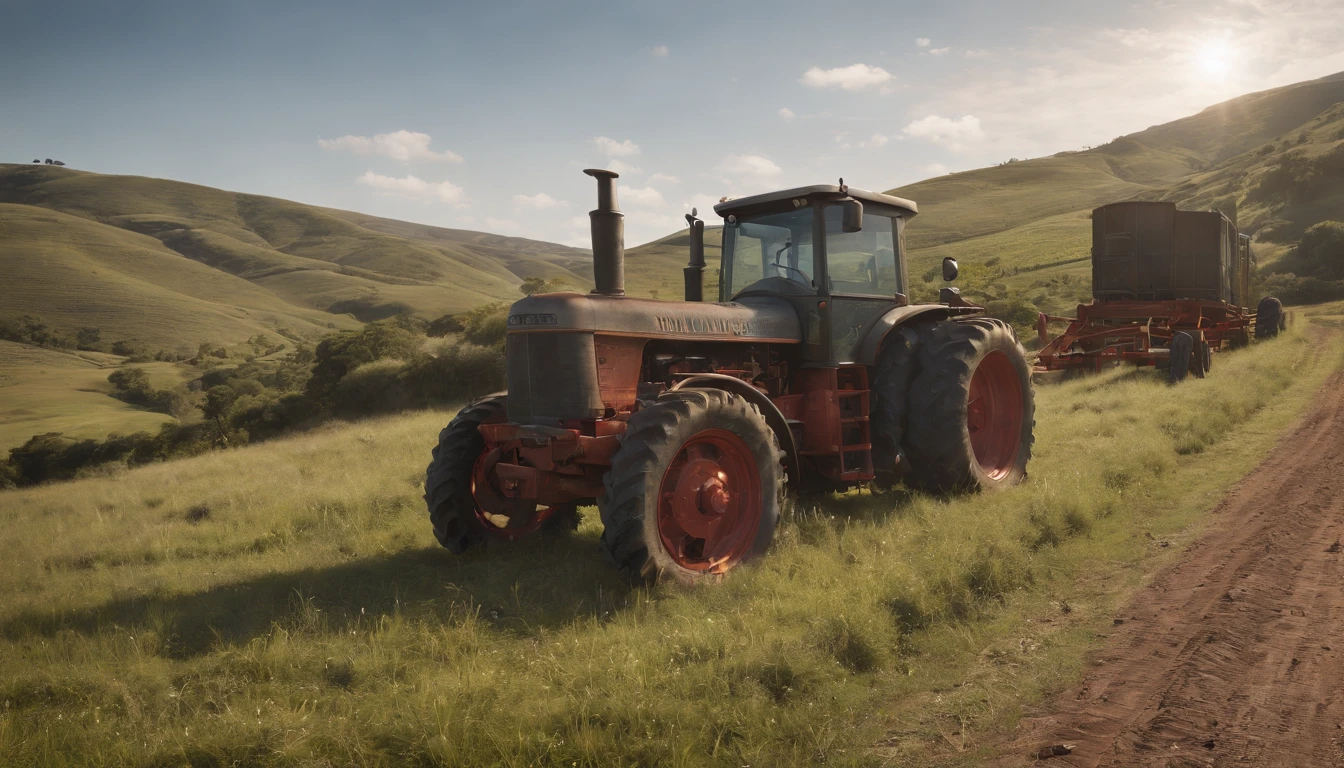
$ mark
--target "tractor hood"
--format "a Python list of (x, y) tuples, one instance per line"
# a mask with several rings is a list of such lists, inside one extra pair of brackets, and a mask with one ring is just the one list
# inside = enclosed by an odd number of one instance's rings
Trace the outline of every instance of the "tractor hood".
[(523, 333), (569, 331), (652, 338), (728, 341), (762, 341), (776, 343), (800, 343), (801, 329), (796, 312), (789, 304), (776, 298), (754, 297), (731, 303), (701, 303), (573, 293), (553, 293), (529, 296), (512, 305), (508, 318), (508, 333)]

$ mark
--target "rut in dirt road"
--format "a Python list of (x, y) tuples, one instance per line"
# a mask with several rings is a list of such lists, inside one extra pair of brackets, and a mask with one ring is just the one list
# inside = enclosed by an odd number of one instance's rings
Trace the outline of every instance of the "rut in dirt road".
[(1069, 744), (1074, 753), (1041, 761), (1046, 766), (1344, 766), (1344, 544), (1344, 376), (1336, 374), (1320, 392), (1312, 411), (1215, 510), (1208, 529), (1181, 560), (1135, 596), (1083, 684), (1051, 704), (1051, 713), (1024, 723), (1024, 734), (1009, 747), (1009, 764), (1023, 764), (1041, 745)]

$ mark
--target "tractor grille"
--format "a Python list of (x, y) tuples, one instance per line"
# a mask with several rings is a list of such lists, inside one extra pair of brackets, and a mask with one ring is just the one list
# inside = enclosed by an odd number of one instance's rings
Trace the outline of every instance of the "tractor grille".
[(601, 417), (605, 411), (599, 388), (593, 335), (588, 333), (543, 332), (539, 333), (508, 333), (507, 338), (507, 414), (510, 422), (524, 424), (549, 424), (562, 419)]

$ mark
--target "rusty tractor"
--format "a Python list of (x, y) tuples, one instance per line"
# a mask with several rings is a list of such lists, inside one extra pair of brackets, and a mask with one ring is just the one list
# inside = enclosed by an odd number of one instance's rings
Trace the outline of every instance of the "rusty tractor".
[[(598, 206), (591, 214), (595, 290), (531, 295), (509, 310), (506, 346), (507, 392), (479, 399), (462, 410), (442, 432), (427, 471), (425, 495), (436, 538), (454, 553), (529, 536), (562, 533), (578, 526), (578, 507), (596, 504), (604, 527), (600, 544), (613, 563), (636, 579), (670, 578), (687, 583), (712, 581), (768, 549), (787, 497), (869, 484), (885, 489), (900, 483), (935, 494), (1005, 488), (1023, 480), (1033, 447), (1034, 403), (1028, 359), (1011, 327), (963, 301), (956, 288), (941, 288), (939, 304), (908, 301), (904, 229), (918, 211), (915, 202), (838, 184), (802, 187), (721, 202), (714, 207), (724, 225), (717, 302), (703, 302), (704, 222), (691, 211), (684, 302), (635, 298), (624, 293), (623, 215), (617, 204), (615, 172), (587, 170), (598, 181)], [(944, 279), (955, 280), (958, 265), (950, 258), (943, 263)]]
[[(1278, 298), (1262, 297), (1254, 311), (1249, 308), (1250, 278), (1254, 257), (1249, 237), (1239, 233), (1235, 225), (1219, 211), (1182, 211), (1170, 202), (1128, 201), (1101, 206), (1092, 212), (1093, 302), (1079, 306), (1073, 319), (1039, 315), (1036, 331), (1044, 344), (1037, 358), (1038, 371), (1099, 370), (1106, 366), (1123, 363), (1165, 367), (1170, 381), (1176, 384), (1191, 375), (1203, 378), (1211, 368), (1213, 352), (1276, 336), (1287, 324), (1288, 316)], [(1068, 328), (1056, 338), (1048, 336), (1051, 322), (1068, 322)]]

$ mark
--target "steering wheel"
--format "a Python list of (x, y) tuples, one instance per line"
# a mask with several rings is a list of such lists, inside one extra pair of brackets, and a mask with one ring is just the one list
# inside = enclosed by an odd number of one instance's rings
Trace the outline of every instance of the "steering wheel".
[(801, 270), (789, 264), (781, 264), (780, 259), (783, 253), (792, 245), (790, 241), (786, 241), (785, 243), (776, 253), (773, 265), (777, 271), (782, 268), (796, 273), (803, 278), (803, 282), (815, 288), (815, 284), (808, 275)]

